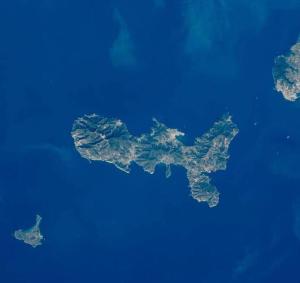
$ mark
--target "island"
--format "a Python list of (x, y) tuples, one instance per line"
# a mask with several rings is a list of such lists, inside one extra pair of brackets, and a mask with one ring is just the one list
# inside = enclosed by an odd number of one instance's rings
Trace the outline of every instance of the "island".
[(228, 114), (224, 115), (219, 121), (215, 122), (211, 129), (201, 137), (196, 138), (193, 145), (184, 145), (183, 140), (184, 133), (176, 129), (169, 128), (155, 119), (153, 119), (154, 124), (150, 132), (137, 137), (130, 134), (125, 123), (118, 119), (102, 117), (96, 114), (89, 114), (79, 118), (74, 121), (71, 133), (76, 149), (82, 157), (91, 161), (102, 161), (114, 164), (119, 169), (130, 174), (130, 166), (133, 161), (148, 173), (153, 174), (157, 165), (162, 164), (166, 166), (166, 177), (171, 177), (171, 165), (183, 166), (186, 170), (192, 197), (199, 202), (207, 202), (210, 208), (217, 205), (219, 201), (219, 193), (215, 186), (211, 184), (208, 174), (220, 170), (225, 170), (229, 156), (228, 151), (231, 142), (238, 132), (237, 126), (232, 121), (232, 117)]
[(24, 230), (20, 229), (15, 231), (14, 233), (14, 237), (18, 240), (20, 240), (27, 244), (31, 245), (34, 248), (40, 245), (42, 245), (42, 241), (44, 238), (40, 231), (40, 228), (39, 228), (42, 218), (40, 215), (36, 215), (36, 222), (34, 226), (28, 229)]
[(300, 96), (300, 42), (298, 42), (292, 46), (289, 52), (285, 55), (281, 55), (275, 58), (275, 61), (273, 69), (273, 76), (276, 90), (282, 93), (283, 97), (287, 100), (292, 101), (296, 101)]

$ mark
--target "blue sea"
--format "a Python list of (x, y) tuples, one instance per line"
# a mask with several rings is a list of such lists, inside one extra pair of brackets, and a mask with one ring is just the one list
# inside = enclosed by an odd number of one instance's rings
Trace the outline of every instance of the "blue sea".
[[(187, 282), (208, 283), (283, 283), (299, 283), (300, 241), (300, 103), (286, 101), (274, 88), (272, 69), (275, 57), (288, 51), (297, 40), (300, 33), (300, 2), (296, 0), (148, 0), (141, 1), (96, 0), (13, 0), (0, 2), (0, 283), (73, 283), (90, 282), (119, 283), (183, 283)], [(163, 166), (158, 168), (152, 176), (133, 164), (131, 173), (127, 174), (105, 162), (89, 162), (81, 157), (75, 149), (70, 133), (74, 119), (89, 113), (118, 118), (125, 122), (133, 135), (149, 132), (153, 116), (168, 126), (186, 133), (185, 142), (191, 144), (225, 113), (230, 113), (240, 131), (230, 146), (230, 156), (226, 170), (211, 174), (212, 181), (221, 193), (219, 206), (213, 208), (195, 201), (190, 195), (185, 171), (181, 168), (172, 168), (172, 177), (166, 180)], [(45, 238), (42, 245), (35, 248), (13, 238), (14, 230), (32, 227), (36, 214), (42, 215), (41, 232)]]

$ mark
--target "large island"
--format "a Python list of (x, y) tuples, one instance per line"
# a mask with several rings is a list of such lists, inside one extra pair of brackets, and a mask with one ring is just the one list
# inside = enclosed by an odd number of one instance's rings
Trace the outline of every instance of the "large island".
[(127, 173), (130, 173), (130, 166), (133, 161), (140, 166), (147, 172), (151, 174), (155, 172), (156, 165), (163, 164), (166, 166), (166, 178), (171, 175), (171, 165), (183, 166), (186, 170), (192, 197), (199, 202), (207, 202), (210, 208), (217, 205), (219, 201), (219, 193), (215, 186), (211, 184), (208, 174), (220, 170), (225, 170), (227, 161), (229, 157), (228, 150), (231, 142), (238, 132), (238, 128), (232, 121), (231, 116), (225, 114), (220, 121), (214, 123), (213, 127), (206, 133), (202, 137), (196, 138), (194, 144), (190, 146), (186, 146), (182, 141), (182, 137), (184, 133), (176, 129), (169, 128), (155, 119), (153, 119), (154, 125), (149, 133), (137, 137), (130, 134), (126, 126), (121, 120), (102, 117), (95, 114), (90, 114), (79, 118), (74, 121), (73, 128), (71, 134), (74, 140), (75, 147), (82, 157), (89, 160), (102, 161), (114, 164), (117, 168)]

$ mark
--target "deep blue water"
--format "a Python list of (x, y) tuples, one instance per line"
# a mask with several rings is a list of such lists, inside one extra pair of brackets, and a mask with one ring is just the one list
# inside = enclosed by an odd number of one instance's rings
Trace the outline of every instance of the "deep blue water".
[[(300, 5), (295, 1), (232, 1), (170, 0), (158, 5), (159, 1), (127, 1), (14, 0), (0, 2), (0, 268), (0, 282), (8, 283), (63, 282), (131, 282), (204, 282), (250, 282), (300, 282), (299, 268), (300, 256), (300, 166), (300, 103), (287, 103), (274, 89), (272, 71), (274, 57), (287, 51), (300, 34)], [(204, 132), (226, 112), (230, 112), (241, 131), (230, 147), (230, 157), (227, 170), (213, 175), (213, 180), (221, 193), (220, 205), (210, 210), (206, 204), (199, 204), (190, 197), (185, 172), (180, 168), (174, 168), (171, 179), (165, 179), (163, 168), (159, 167), (154, 175), (145, 174), (140, 167), (133, 166), (130, 176), (105, 163), (89, 163), (75, 151), (70, 134), (74, 119), (84, 114), (94, 113), (122, 119), (134, 135), (150, 130), (152, 116), (172, 127), (185, 131), (189, 143)], [(41, 230), (46, 239), (43, 245), (34, 249), (13, 238), (14, 229), (31, 227), (38, 212), (43, 218)], [(125, 41), (111, 49), (121, 32)], [(196, 16), (188, 18), (188, 11), (197, 11)], [(122, 17), (121, 23), (115, 18), (116, 10)]]

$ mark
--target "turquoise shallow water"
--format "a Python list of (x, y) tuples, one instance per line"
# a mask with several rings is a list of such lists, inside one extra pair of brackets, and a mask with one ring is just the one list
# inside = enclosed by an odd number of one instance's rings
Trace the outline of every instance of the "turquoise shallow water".
[[(274, 57), (287, 51), (300, 34), (300, 8), (296, 1), (243, 1), (190, 1), (189, 5), (183, 1), (131, 1), (125, 4), (120, 1), (66, 1), (14, 1), (0, 4), (1, 41), (0, 50), (0, 248), (0, 282), (125, 282), (284, 282), (298, 282), (300, 197), (299, 192), (300, 172), (297, 165), (300, 155), (299, 117), (300, 111), (299, 103), (287, 103), (274, 89), (271, 71)], [(70, 133), (74, 119), (87, 113), (119, 118), (126, 122), (131, 133), (137, 135), (148, 131), (154, 117), (171, 127), (186, 132), (185, 142), (190, 144), (226, 112), (231, 113), (241, 132), (232, 143), (227, 170), (215, 173), (212, 177), (221, 194), (219, 207), (209, 209), (206, 204), (200, 204), (190, 198), (184, 169), (174, 167), (171, 178), (165, 179), (163, 167), (158, 167), (155, 175), (148, 175), (134, 165), (130, 176), (105, 163), (87, 162), (75, 151)], [(38, 212), (42, 217), (41, 230), (45, 238), (44, 244), (34, 249), (14, 239), (12, 235), (16, 229), (31, 227)]]

